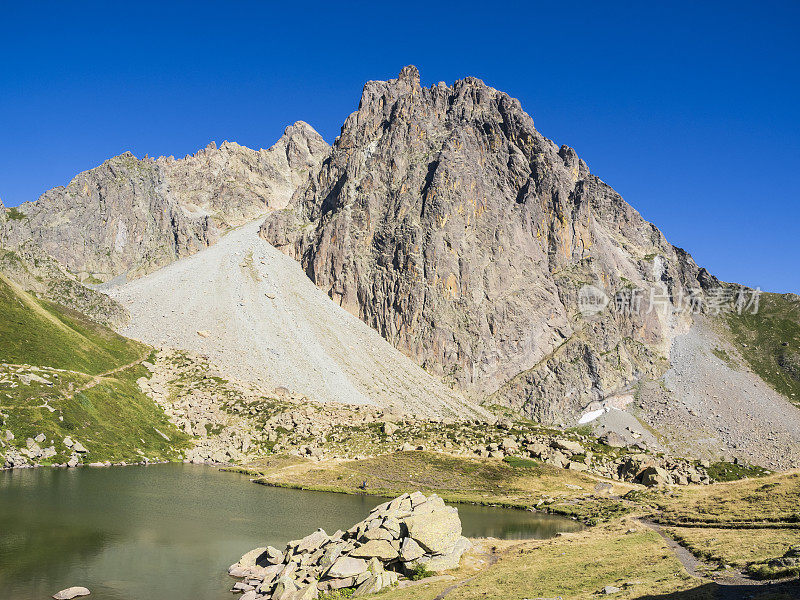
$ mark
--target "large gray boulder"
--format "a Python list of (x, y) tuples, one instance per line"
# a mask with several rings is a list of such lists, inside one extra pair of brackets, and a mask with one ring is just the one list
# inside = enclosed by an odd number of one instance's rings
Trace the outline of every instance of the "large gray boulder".
[(330, 577), (335, 578), (344, 578), (359, 575), (367, 570), (367, 562), (361, 558), (341, 557), (336, 560), (326, 574)]
[(87, 596), (90, 595), (90, 590), (84, 587), (78, 586), (75, 586), (62, 590), (58, 592), (52, 596), (55, 600), (70, 600), (77, 597)]
[(410, 537), (426, 550), (432, 553), (439, 553), (452, 546), (457, 542), (461, 535), (461, 523), (456, 511), (441, 510), (420, 515), (413, 516), (406, 520), (406, 524)]

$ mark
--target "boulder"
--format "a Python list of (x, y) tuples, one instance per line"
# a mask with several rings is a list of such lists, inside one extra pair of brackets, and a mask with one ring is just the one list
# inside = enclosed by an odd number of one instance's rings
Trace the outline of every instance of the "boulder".
[(410, 536), (426, 550), (433, 553), (438, 553), (453, 545), (461, 535), (461, 523), (457, 513), (449, 510), (439, 510), (428, 514), (414, 515), (406, 520), (406, 525)]
[(649, 466), (640, 475), (642, 484), (651, 487), (667, 484), (670, 480), (669, 475), (666, 470), (655, 466)]
[(559, 468), (563, 468), (567, 465), (569, 461), (565, 455), (560, 451), (553, 451), (550, 455), (545, 462)]
[(295, 581), (291, 577), (285, 576), (281, 576), (278, 580), (274, 587), (272, 594), (272, 598), (275, 600), (285, 600), (293, 595), (299, 588)]
[(383, 573), (378, 574), (370, 574), (368, 578), (360, 584), (358, 586), (352, 597), (361, 597), (378, 592), (385, 587), (385, 583), (386, 579)]
[(75, 586), (62, 590), (58, 592), (52, 596), (55, 600), (70, 600), (77, 597), (86, 596), (90, 595), (90, 590), (84, 587), (78, 586)]
[(317, 549), (329, 541), (329, 537), (323, 529), (318, 529), (318, 530), (301, 539), (296, 545), (295, 551), (298, 553), (303, 553), (312, 551)]
[(331, 566), (339, 557), (344, 547), (344, 543), (334, 543), (326, 547), (320, 561), (320, 567), (324, 570)]
[(234, 563), (236, 564), (231, 565), (228, 570), (228, 574), (232, 577), (239, 578), (243, 578), (248, 576), (250, 572), (249, 569), (242, 568), (238, 563)]
[(610, 431), (605, 434), (599, 438), (600, 443), (610, 447), (617, 448), (622, 448), (626, 446), (624, 439), (617, 433), (613, 431)]
[(243, 555), (238, 562), (238, 567), (245, 569), (255, 566), (259, 563), (259, 559), (266, 553), (267, 549), (266, 547), (260, 547), (252, 550)]
[(573, 461), (569, 461), (567, 467), (569, 470), (580, 471), (588, 471), (589, 467), (584, 463)]
[(323, 582), (326, 589), (334, 590), (353, 587), (355, 584), (356, 579), (354, 575), (350, 577), (330, 579)]
[(635, 454), (628, 456), (626, 456), (618, 468), (620, 476), (629, 479), (639, 479), (646, 468), (653, 466), (657, 466), (655, 461), (651, 456), (644, 454)]
[[(366, 532), (362, 536), (363, 541), (375, 540), (390, 540), (395, 539), (395, 536), (387, 530), (378, 525), (377, 527), (368, 528)], [(399, 522), (398, 524), (398, 534), (399, 532)]]
[(254, 586), (244, 582), (236, 582), (233, 586), (231, 591), (240, 593), (250, 591), (255, 589)]
[(273, 565), (282, 563), (284, 559), (284, 554), (279, 550), (271, 546), (268, 546), (265, 551), (267, 563), (268, 562)]
[(291, 596), (292, 600), (313, 600), (318, 597), (319, 593), (316, 583), (309, 583), (302, 587), (298, 590)]
[(584, 451), (584, 449), (580, 443), (574, 441), (558, 438), (559, 439), (554, 439), (551, 443), (554, 448), (574, 454), (582, 454)]
[(392, 538), (396, 539), (400, 538), (401, 534), (401, 526), (399, 520), (390, 516), (384, 518), (381, 527), (387, 531), (391, 534)]
[(407, 536), (402, 542), (400, 554), (401, 560), (405, 562), (413, 561), (422, 557), (425, 553), (424, 549), (413, 539)]
[(328, 577), (339, 579), (355, 576), (366, 571), (367, 569), (367, 562), (359, 558), (341, 557), (336, 560), (327, 573)]
[(386, 562), (394, 560), (398, 557), (398, 551), (391, 545), (389, 541), (380, 539), (375, 539), (369, 541), (365, 544), (357, 548), (350, 553), (350, 557), (361, 558), (372, 558), (374, 557)]
[(508, 437), (502, 440), (500, 447), (503, 451), (507, 453), (516, 452), (519, 450), (519, 445), (515, 439)]
[(459, 567), (461, 557), (472, 545), (470, 541), (465, 537), (461, 537), (449, 552), (421, 558), (417, 562), (425, 565), (431, 571), (437, 572), (455, 569)]
[(547, 455), (549, 451), (549, 447), (544, 444), (540, 443), (532, 443), (527, 446), (527, 448), (530, 453), (531, 457), (535, 458), (539, 458)]

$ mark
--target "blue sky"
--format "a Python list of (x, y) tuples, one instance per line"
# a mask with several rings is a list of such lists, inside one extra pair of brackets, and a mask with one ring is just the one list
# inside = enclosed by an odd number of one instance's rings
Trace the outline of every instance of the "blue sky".
[(556, 2), (364, 3), (172, 2), (102, 3), (13, 3), (2, 0), (0, 83), (0, 197), (9, 207), (24, 202), (127, 149), (137, 154), (184, 156), (214, 141), (231, 140), (256, 148), (272, 145), (288, 122), (306, 120), (331, 142), (348, 114), (356, 109), (364, 81), (394, 77), (405, 63), (419, 66), (424, 86), (472, 75), (520, 99), (541, 132), (560, 144), (572, 145), (593, 170), (664, 231), (670, 241), (690, 251), (699, 263), (721, 278), (771, 290), (800, 292), (798, 257), (800, 146), (800, 2), (640, 3)]

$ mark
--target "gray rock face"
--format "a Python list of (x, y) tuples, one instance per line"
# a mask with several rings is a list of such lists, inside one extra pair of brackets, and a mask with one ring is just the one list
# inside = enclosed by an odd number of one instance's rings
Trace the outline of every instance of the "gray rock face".
[(665, 289), (672, 300), (683, 291), (710, 285), (714, 280), (596, 176), (569, 146), (559, 147), (538, 132), (518, 101), (474, 78), (422, 88), (416, 67), (405, 67), (396, 80), (367, 82), (357, 111), (348, 117), (330, 155), (308, 182), (296, 192), (288, 208), (267, 216), (260, 235), (301, 262), (310, 278), (334, 299), (427, 369), (451, 379), (464, 389), (516, 408), (545, 422), (571, 417), (645, 375), (663, 372), (669, 341), (667, 318), (655, 313), (628, 315), (608, 312), (586, 317), (578, 309), (578, 291), (588, 283), (610, 294), (629, 286)]
[(98, 167), (77, 175), (67, 186), (51, 189), (36, 201), (23, 204), (18, 209), (19, 218), (5, 219), (0, 225), (0, 245), (13, 249), (29, 240), (64, 265), (82, 280), (89, 278), (105, 281), (122, 274), (138, 276), (214, 243), (224, 230), (243, 224), (272, 208), (284, 206), (297, 186), (328, 152), (328, 145), (308, 124), (298, 122), (286, 129), (279, 141), (268, 150), (252, 150), (227, 141), (218, 148), (213, 142), (205, 149), (179, 160), (169, 157), (138, 159), (129, 152), (108, 160)]
[(78, 311), (97, 322), (107, 326), (116, 327), (124, 326), (129, 320), (128, 312), (123, 306), (106, 295), (83, 285), (76, 276), (31, 241), (27, 241), (16, 247), (13, 251), (0, 248), (0, 271), (27, 291), (34, 293), (37, 297), (49, 300)]

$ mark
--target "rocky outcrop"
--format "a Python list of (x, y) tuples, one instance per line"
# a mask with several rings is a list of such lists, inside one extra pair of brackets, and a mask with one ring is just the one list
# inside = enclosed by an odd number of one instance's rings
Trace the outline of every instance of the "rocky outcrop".
[(40, 298), (51, 301), (80, 312), (98, 323), (111, 327), (121, 327), (128, 323), (129, 314), (123, 306), (108, 296), (84, 285), (60, 263), (44, 252), (30, 241), (23, 243), (13, 251), (0, 248), (0, 271), (24, 289)]
[[(290, 206), (267, 217), (260, 235), (301, 262), (309, 277), (333, 298), (430, 371), (446, 377), (463, 389), (512, 407), (543, 421), (561, 421), (601, 404), (607, 397), (644, 377), (659, 375), (665, 368), (671, 328), (677, 322), (670, 312), (680, 297), (713, 284), (714, 280), (593, 173), (572, 148), (557, 145), (540, 134), (518, 101), (474, 78), (422, 88), (416, 68), (405, 67), (396, 80), (367, 82), (357, 111), (348, 117), (330, 155), (308, 182), (297, 191)], [(580, 294), (589, 283), (606, 296), (636, 288), (657, 293), (666, 310), (581, 312)]]
[(376, 506), (365, 520), (345, 531), (338, 531), (331, 535), (320, 529), (299, 540), (289, 542), (283, 551), (272, 547), (258, 548), (246, 554), (229, 569), (229, 574), (243, 580), (235, 584), (232, 591), (244, 593), (248, 600), (263, 598), (275, 600), (307, 600), (318, 597), (318, 593), (350, 588), (354, 598), (380, 591), (397, 583), (400, 574), (409, 574), (421, 565), (431, 572), (457, 568), (463, 554), (472, 544), (461, 535), (461, 524), (456, 507), (449, 507), (435, 494), (426, 497), (418, 491)]
[(278, 142), (267, 150), (252, 150), (228, 141), (217, 147), (213, 142), (205, 149), (179, 160), (169, 157), (138, 159), (129, 152), (108, 160), (98, 167), (77, 175), (67, 186), (51, 189), (36, 201), (23, 204), (0, 225), (0, 244), (12, 250), (29, 241), (64, 265), (82, 281), (106, 281), (118, 275), (138, 276), (210, 245), (228, 228), (240, 225), (273, 208), (284, 206), (297, 186), (328, 152), (328, 145), (308, 124), (298, 122), (286, 129)]

